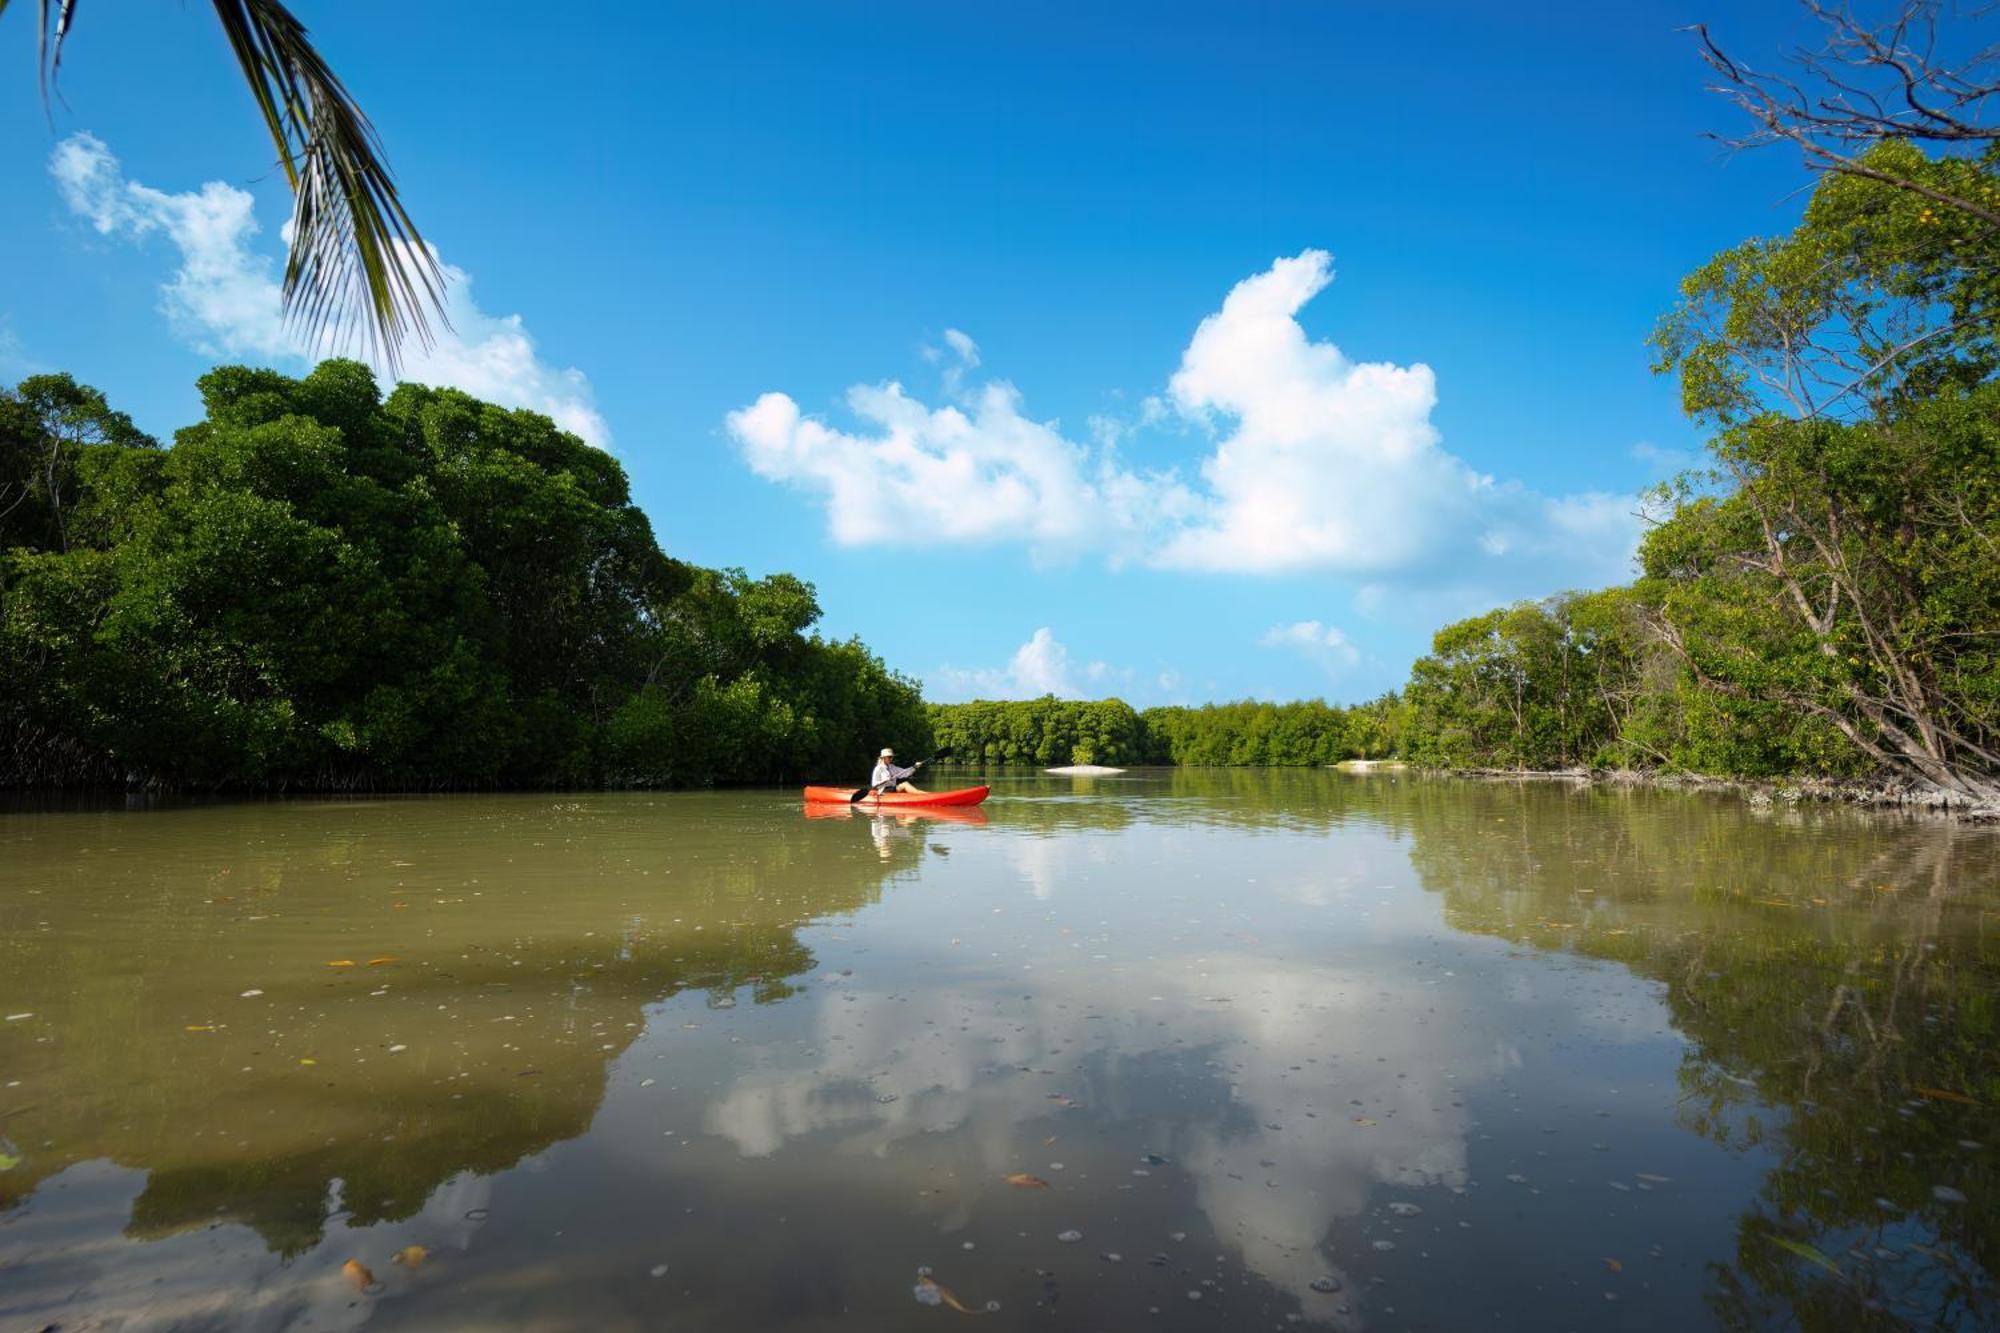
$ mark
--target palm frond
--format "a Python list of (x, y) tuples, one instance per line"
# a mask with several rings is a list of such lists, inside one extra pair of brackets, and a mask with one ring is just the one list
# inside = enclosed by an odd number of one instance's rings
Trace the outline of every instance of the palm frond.
[[(355, 323), (375, 358), (394, 371), (403, 339), (413, 332), (426, 347), (432, 342), (431, 318), (446, 324), (443, 304), (445, 281), (439, 265), (400, 200), (374, 127), (308, 39), (306, 29), (279, 0), (213, 0), (215, 9), (278, 152), (294, 195), (295, 207), (283, 288), (286, 315), (314, 351)], [(67, 11), (77, 0), (62, 0)]]
[[(39, 0), (37, 8), (37, 61), (39, 88), (45, 104), (49, 98), (55, 75), (60, 65), (62, 47), (71, 26), (78, 0), (60, 0), (52, 5), (51, 0)], [(0, 15), (8, 8), (8, 0), (0, 0)]]
[[(427, 348), (432, 342), (431, 319), (448, 328), (444, 307), (445, 282), (440, 266), (400, 200), (375, 129), (310, 41), (304, 26), (279, 0), (213, 0), (214, 7), (279, 155), (294, 196), (294, 215), (283, 285), (284, 314), (313, 353), (338, 345), (355, 325), (372, 358), (394, 372), (404, 338), (413, 333)], [(53, 86), (80, 0), (37, 0), (38, 71), (45, 102)], [(1, 16), (10, 0), (0, 0)]]

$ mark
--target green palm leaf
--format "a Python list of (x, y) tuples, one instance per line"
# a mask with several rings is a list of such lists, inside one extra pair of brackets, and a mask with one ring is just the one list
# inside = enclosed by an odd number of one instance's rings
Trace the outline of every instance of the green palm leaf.
[[(305, 26), (278, 0), (213, 0), (214, 8), (273, 141), (293, 192), (295, 207), (283, 286), (285, 316), (315, 352), (357, 330), (370, 355), (394, 371), (404, 338), (413, 333), (429, 347), (432, 318), (445, 325), (442, 270), (399, 198), (379, 140), (371, 123), (309, 40)], [(59, 67), (80, 0), (38, 0), (38, 56), (45, 98)]]

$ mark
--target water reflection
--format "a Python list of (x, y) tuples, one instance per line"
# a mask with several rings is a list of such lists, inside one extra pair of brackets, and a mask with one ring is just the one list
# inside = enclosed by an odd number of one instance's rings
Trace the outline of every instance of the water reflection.
[[(1377, 908), (1368, 948), (1305, 960), (1258, 933), (1259, 917), (1218, 906), (1202, 889), (1160, 891), (1089, 840), (1040, 840), (1000, 848), (999, 862), (1024, 873), (1037, 900), (1058, 880), (1097, 911), (1120, 908), (1117, 927), (1042, 913), (1014, 926), (1003, 908), (944, 943), (980, 958), (976, 966), (946, 964), (913, 1005), (909, 991), (915, 951), (848, 979), (817, 1005), (808, 1048), (759, 1051), (765, 1067), (737, 1078), (709, 1107), (704, 1127), (757, 1158), (809, 1139), (816, 1153), (863, 1163), (899, 1155), (923, 1136), (952, 1135), (959, 1174), (990, 1183), (1016, 1172), (1040, 1173), (1058, 1189), (1106, 1195), (1068, 1205), (1067, 1219), (1093, 1235), (1097, 1218), (1119, 1250), (1167, 1233), (1134, 1233), (1106, 1201), (1141, 1210), (1168, 1190), (1143, 1158), (1165, 1157), (1177, 1184), (1191, 1183), (1197, 1216), (1251, 1273), (1303, 1302), (1313, 1281), (1343, 1270), (1324, 1242), (1335, 1220), (1360, 1216), (1379, 1186), (1463, 1186), (1468, 1116), (1453, 1083), (1504, 1071), (1509, 1052), (1480, 1032), (1437, 1022), (1440, 994), (1395, 946), (1423, 932), (1421, 902)], [(1261, 849), (1257, 868), (1277, 886), (1312, 885), (1316, 904), (1397, 871), (1403, 850), (1380, 836), (1352, 844), (1342, 874), (1325, 876), (1316, 841), (1282, 838)], [(1217, 846), (1196, 827), (1158, 829), (1146, 853), (1196, 882), (1227, 875), (1236, 850)], [(962, 1199), (938, 1221), (948, 1235), (973, 1223)], [(1331, 1319), (1343, 1303), (1314, 1302), (1315, 1312)], [(974, 874), (974, 848), (953, 869)], [(1157, 924), (1124, 919), (1133, 908)]]
[[(1443, 819), (1422, 825), (1412, 856), (1427, 888), (1441, 891), (1453, 926), (1609, 959), (1662, 982), (1668, 1015), (1690, 1043), (1680, 1065), (1679, 1124), (1735, 1152), (1775, 1159), (1738, 1223), (1734, 1261), (1714, 1267), (1709, 1301), (1718, 1320), (1732, 1326), (1989, 1326), (1997, 1316), (1991, 1278), (1999, 1267), (1992, 1108), (2000, 1083), (1993, 1000), (2000, 992), (1995, 841), (1990, 831), (1925, 821), (1901, 830), (1854, 823), (1851, 817), (1720, 818), (1696, 837), (1654, 802), (1614, 824), (1595, 817), (1590, 803), (1565, 802), (1568, 818), (1535, 820), (1533, 837), (1520, 837), (1524, 810), (1482, 821)], [(1834, 838), (1827, 824), (1848, 825), (1858, 836)]]
[[(449, 1323), (712, 1327), (919, 1326), (951, 1315), (910, 1299), (920, 1263), (965, 1300), (1078, 1327), (1536, 1323), (1640, 1326), (1981, 1326), (1991, 1321), (2000, 864), (1993, 832), (1827, 811), (1761, 813), (1714, 798), (1322, 774), (1224, 772), (1004, 780), (970, 820), (835, 812), (812, 820), (779, 794), (476, 798), (0, 814), (0, 1018), (1, 1081), (0, 1324), (130, 1318), (132, 1326)], [(378, 1280), (363, 1293), (340, 1270), (354, 1257)]]
[(245, 1223), (282, 1255), (316, 1244), (335, 1188), (352, 1224), (411, 1216), (439, 1182), (464, 1172), (493, 1172), (586, 1129), (601, 1099), (607, 1070), (643, 1026), (644, 1007), (694, 988), (723, 1004), (779, 1001), (815, 960), (794, 930), (802, 920), (855, 911), (922, 854), (920, 842), (889, 847), (886, 859), (777, 839), (731, 837), (734, 805), (696, 800), (677, 805), (674, 837), (656, 838), (660, 804), (512, 798), (491, 801), (215, 806), (136, 816), (16, 816), (5, 822), (4, 998), (12, 1020), (0, 1031), (7, 1081), (6, 1132), (22, 1162), (0, 1176), (0, 1207), (13, 1205), (73, 1162), (103, 1159), (145, 1167), (150, 1177), (133, 1208), (129, 1234), (150, 1238), (224, 1219)]

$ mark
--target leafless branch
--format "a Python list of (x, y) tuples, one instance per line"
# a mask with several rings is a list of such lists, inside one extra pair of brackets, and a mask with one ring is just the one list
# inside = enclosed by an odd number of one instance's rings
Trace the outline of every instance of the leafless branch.
[(1902, 0), (1888, 22), (1871, 26), (1842, 4), (1800, 0), (1825, 33), (1821, 47), (1796, 49), (1789, 58), (1793, 74), (1761, 70), (1729, 54), (1706, 25), (1693, 25), (1701, 56), (1717, 79), (1709, 88), (1748, 116), (1754, 128), (1748, 134), (1711, 136), (1733, 149), (1789, 142), (1798, 148), (1811, 169), (1875, 180), (2000, 227), (2000, 213), (1983, 201), (1923, 182), (1865, 160), (1871, 148), (1895, 139), (1947, 149), (1976, 150), (2000, 142), (2000, 124), (1992, 123), (1991, 110), (2000, 104), (2000, 43), (1985, 44), (1965, 54), (1947, 55), (1939, 47), (1940, 0)]

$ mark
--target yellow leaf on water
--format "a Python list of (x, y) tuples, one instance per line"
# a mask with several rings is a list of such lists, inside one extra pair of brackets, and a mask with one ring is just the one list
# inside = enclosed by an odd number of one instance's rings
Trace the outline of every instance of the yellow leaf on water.
[(215, 1030), (213, 1025), (186, 1025), (185, 1030), (189, 1032), (207, 1032)]
[(1608, 1257), (1602, 1260), (1609, 1272), (1616, 1273), (1622, 1272), (1622, 1264), (1618, 1259)]
[(422, 1265), (430, 1255), (428, 1249), (421, 1245), (412, 1244), (399, 1250), (392, 1256), (393, 1262), (413, 1269)]
[(301, 1058), (299, 1064), (303, 1066), (312, 1066), (317, 1064), (316, 1060), (312, 1058)]
[(373, 1285), (375, 1280), (371, 1271), (357, 1259), (349, 1259), (343, 1266), (341, 1271), (343, 1276), (358, 1289), (364, 1290)]
[(918, 1289), (935, 1298), (935, 1303), (939, 1303), (961, 1314), (974, 1315), (983, 1312), (975, 1311), (964, 1305), (949, 1288), (944, 1286), (928, 1276), (920, 1276), (917, 1285)]
[(1046, 1180), (1028, 1173), (1011, 1173), (1004, 1178), (1006, 1183), (1017, 1188), (1042, 1189), (1049, 1189), (1049, 1184)]
[(396, 956), (382, 956), (380, 957), (372, 958), (368, 961), (368, 965), (372, 966), (376, 966), (394, 963), (400, 961)]
[(1919, 1094), (1930, 1098), (1972, 1105), (1978, 1104), (1976, 1099), (1963, 1093), (1925, 1086), (1919, 1086), (1914, 1089)]
[(351, 967), (355, 966), (354, 961), (350, 959), (330, 960), (326, 965), (330, 967), (341, 968)]

